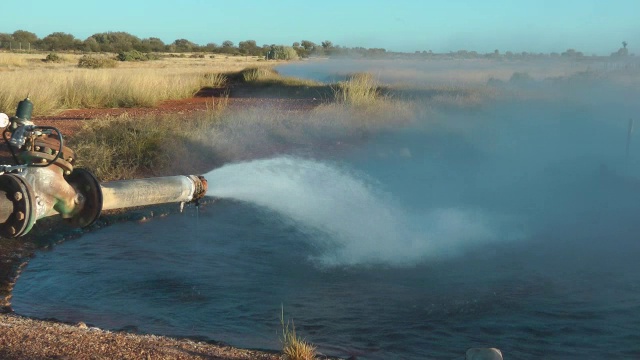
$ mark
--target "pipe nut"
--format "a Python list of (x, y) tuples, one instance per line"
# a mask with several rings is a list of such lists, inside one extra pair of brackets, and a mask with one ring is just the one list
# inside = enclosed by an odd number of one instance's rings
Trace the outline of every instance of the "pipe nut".
[(19, 222), (20, 221), (24, 220), (25, 216), (25, 215), (22, 211), (18, 211), (16, 214), (16, 218)]
[(23, 195), (22, 192), (18, 192), (14, 193), (14, 199), (17, 201), (21, 201), (23, 199)]

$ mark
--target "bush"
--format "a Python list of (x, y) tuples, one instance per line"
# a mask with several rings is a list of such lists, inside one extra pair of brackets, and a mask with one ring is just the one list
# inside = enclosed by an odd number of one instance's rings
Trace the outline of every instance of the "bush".
[(119, 61), (141, 61), (158, 60), (160, 57), (157, 55), (150, 53), (143, 53), (136, 50), (121, 52), (116, 56)]
[(52, 52), (53, 53), (49, 53), (43, 61), (46, 62), (56, 62), (54, 63), (64, 62), (64, 58), (56, 53)]
[(299, 58), (298, 54), (294, 48), (286, 46), (271, 46), (270, 50), (267, 52), (266, 56), (268, 60), (295, 60)]
[(93, 69), (102, 68), (113, 68), (117, 66), (117, 62), (115, 59), (101, 56), (95, 56), (85, 55), (80, 58), (78, 63), (78, 67), (83, 68), (89, 68)]
[(509, 81), (511, 83), (521, 84), (530, 83), (534, 81), (533, 77), (528, 73), (526, 72), (514, 72), (511, 77)]

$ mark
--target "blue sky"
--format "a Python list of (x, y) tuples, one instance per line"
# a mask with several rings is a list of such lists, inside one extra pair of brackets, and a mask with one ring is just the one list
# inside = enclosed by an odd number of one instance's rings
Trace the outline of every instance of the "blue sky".
[(1, 7), (0, 32), (11, 33), (16, 30), (29, 30), (42, 37), (57, 31), (69, 33), (83, 40), (94, 33), (110, 31), (125, 31), (142, 38), (156, 36), (169, 43), (181, 37), (202, 45), (211, 42), (221, 44), (224, 40), (239, 41), (253, 39), (260, 45), (273, 43), (289, 45), (295, 41), (310, 40), (319, 43), (325, 39), (342, 46), (380, 47), (395, 51), (432, 50), (436, 52), (456, 51), (461, 49), (488, 52), (498, 49), (502, 51), (560, 52), (572, 47), (587, 54), (608, 54), (618, 49), (623, 40), (627, 40), (631, 53), (640, 53), (640, 24), (640, 0), (525, 0), (443, 0), (439, 1), (417, 0), (327, 0), (321, 1), (269, 0), (233, 0), (225, 1), (203, 0), (162, 0), (148, 1), (126, 0), (93, 1), (49, 0), (13, 1), (5, 0)]

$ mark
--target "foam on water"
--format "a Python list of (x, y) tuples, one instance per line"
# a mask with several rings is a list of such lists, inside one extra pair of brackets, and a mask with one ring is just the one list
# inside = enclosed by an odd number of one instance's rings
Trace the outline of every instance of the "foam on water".
[(208, 195), (223, 198), (229, 198), (252, 203), (279, 213), (291, 219), (301, 227), (313, 230), (306, 239), (323, 248), (324, 252), (317, 260), (326, 265), (348, 265), (374, 263), (384, 263), (394, 265), (410, 265), (427, 259), (457, 254), (474, 244), (498, 239), (489, 218), (479, 211), (471, 209), (447, 208), (433, 209), (421, 215), (406, 211), (388, 194), (382, 191), (366, 176), (334, 164), (287, 156), (273, 158), (226, 165), (205, 175), (209, 185)]

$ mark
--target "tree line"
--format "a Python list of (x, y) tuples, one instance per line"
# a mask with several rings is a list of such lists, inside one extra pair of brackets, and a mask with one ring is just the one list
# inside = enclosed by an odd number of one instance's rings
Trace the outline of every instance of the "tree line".
[[(296, 41), (290, 46), (270, 44), (258, 45), (255, 40), (249, 40), (241, 41), (237, 44), (227, 39), (220, 44), (211, 42), (204, 45), (200, 45), (186, 39), (177, 39), (171, 43), (167, 44), (157, 37), (141, 38), (126, 32), (105, 32), (93, 34), (84, 40), (78, 39), (71, 34), (60, 32), (54, 32), (41, 39), (34, 33), (23, 30), (18, 30), (12, 33), (0, 33), (0, 49), (21, 50), (96, 52), (121, 53), (133, 51), (137, 51), (142, 53), (165, 52), (175, 53), (196, 52), (251, 56), (264, 56), (270, 59), (290, 59), (295, 57), (324, 56), (379, 57), (394, 55), (434, 58), (442, 57), (476, 59), (480, 58), (501, 59), (523, 59), (557, 57), (573, 59), (581, 59), (587, 57), (581, 52), (574, 49), (569, 49), (560, 53), (552, 52), (548, 54), (523, 52), (515, 53), (509, 51), (502, 53), (498, 50), (484, 54), (473, 51), (463, 50), (440, 54), (436, 54), (431, 51), (417, 51), (413, 54), (387, 52), (384, 48), (344, 47), (334, 44), (328, 40), (323, 41), (318, 44), (308, 40)], [(624, 58), (630, 56), (627, 46), (627, 41), (622, 41), (623, 47), (609, 56), (613, 58)]]
[(202, 52), (234, 55), (257, 56), (264, 56), (278, 58), (295, 56), (305, 58), (313, 55), (324, 56), (343, 54), (359, 54), (365, 56), (373, 56), (385, 54), (387, 50), (378, 48), (366, 49), (361, 47), (351, 48), (336, 46), (329, 40), (322, 41), (320, 44), (307, 40), (296, 42), (289, 46), (270, 44), (258, 45), (255, 40), (249, 40), (241, 41), (237, 44), (227, 39), (220, 44), (211, 42), (204, 45), (200, 45), (186, 39), (177, 39), (171, 43), (167, 44), (157, 37), (141, 38), (126, 32), (105, 32), (93, 34), (84, 40), (77, 39), (74, 35), (62, 32), (54, 32), (41, 39), (34, 33), (23, 30), (18, 30), (12, 33), (0, 33), (0, 49), (19, 50), (64, 51), (121, 53), (135, 50), (143, 53), (158, 52)]

